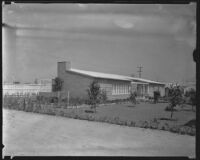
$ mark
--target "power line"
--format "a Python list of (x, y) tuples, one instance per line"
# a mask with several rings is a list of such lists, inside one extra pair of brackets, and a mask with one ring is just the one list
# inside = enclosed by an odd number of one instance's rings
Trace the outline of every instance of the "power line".
[(141, 78), (141, 76), (142, 68), (144, 67), (140, 66), (136, 68), (140, 68), (139, 69), (137, 72), (139, 73), (139, 78)]

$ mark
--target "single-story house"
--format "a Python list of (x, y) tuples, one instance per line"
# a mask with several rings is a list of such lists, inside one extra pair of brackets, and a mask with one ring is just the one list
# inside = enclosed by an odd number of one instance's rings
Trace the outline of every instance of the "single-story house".
[(57, 71), (57, 77), (61, 79), (63, 82), (61, 93), (62, 97), (66, 98), (68, 95), (71, 97), (87, 98), (87, 89), (88, 89), (91, 82), (95, 80), (99, 83), (101, 89), (106, 91), (107, 96), (109, 100), (118, 99), (124, 99), (128, 98), (131, 90), (135, 90), (138, 94), (140, 96), (153, 96), (153, 91), (158, 90), (160, 90), (162, 96), (164, 96), (164, 88), (165, 84), (163, 83), (153, 81), (144, 79), (125, 76), (113, 74), (104, 73), (89, 71), (82, 70), (71, 68), (71, 63), (69, 62), (58, 62)]

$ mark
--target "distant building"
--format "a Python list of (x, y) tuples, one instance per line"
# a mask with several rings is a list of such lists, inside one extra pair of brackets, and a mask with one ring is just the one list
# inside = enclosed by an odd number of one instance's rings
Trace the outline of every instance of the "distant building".
[(196, 90), (196, 83), (194, 82), (187, 82), (186, 84), (186, 82), (181, 84), (177, 83), (170, 83), (166, 84), (165, 89), (165, 95), (168, 96), (169, 96), (169, 91), (171, 87), (179, 86), (181, 90), (184, 94), (188, 91), (190, 91), (192, 89)]
[(22, 84), (3, 84), (3, 95), (21, 95), (30, 94), (28, 95), (35, 94), (39, 94), (41, 92), (51, 92), (52, 90), (52, 84), (24, 84), (20, 83)]
[(192, 90), (190, 89), (194, 89), (196, 92), (196, 82), (188, 82), (183, 85), (184, 91), (185, 94), (186, 92)]
[(71, 68), (71, 63), (69, 62), (58, 62), (57, 71), (57, 77), (61, 79), (63, 81), (63, 85), (61, 90), (62, 96), (66, 97), (69, 92), (70, 96), (70, 97), (74, 97), (87, 98), (87, 89), (88, 89), (91, 82), (95, 80), (100, 84), (101, 89), (106, 91), (108, 99), (112, 100), (115, 99), (124, 99), (128, 98), (131, 90), (133, 90), (137, 92), (139, 97), (152, 96), (153, 96), (153, 92), (157, 90), (161, 91), (161, 96), (164, 96), (165, 90), (164, 91), (165, 84), (160, 82), (157, 82), (145, 79), (132, 77), (113, 74), (104, 73), (89, 71), (87, 71), (76, 69)]
[(40, 84), (52, 84), (52, 79), (39, 79), (38, 82)]

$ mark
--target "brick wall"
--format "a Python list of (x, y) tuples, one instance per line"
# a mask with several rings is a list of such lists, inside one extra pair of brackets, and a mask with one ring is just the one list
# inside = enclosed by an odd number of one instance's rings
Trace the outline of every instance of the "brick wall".
[(129, 97), (129, 94), (113, 95), (112, 94), (112, 85), (113, 83), (122, 84), (130, 84), (130, 82), (116, 80), (102, 79), (94, 78), (78, 74), (79, 73), (74, 73), (70, 71), (65, 71), (65, 74), (61, 74), (60, 73), (59, 78), (63, 80), (63, 87), (61, 93), (62, 91), (62, 97), (65, 98), (67, 97), (67, 93), (69, 90), (70, 97), (76, 97), (83, 98), (87, 98), (88, 94), (87, 93), (87, 89), (88, 89), (90, 84), (93, 80), (97, 80), (99, 82), (101, 89), (103, 89), (106, 91), (108, 99), (110, 100), (117, 99), (124, 99)]
[(81, 75), (68, 71), (66, 71), (65, 74), (60, 75), (60, 77), (59, 78), (63, 80), (63, 84), (62, 91), (60, 92), (64, 93), (61, 95), (66, 95), (67, 98), (67, 93), (69, 90), (70, 97), (76, 97), (83, 98), (87, 98), (87, 88), (88, 90), (90, 83), (95, 79), (85, 76)]

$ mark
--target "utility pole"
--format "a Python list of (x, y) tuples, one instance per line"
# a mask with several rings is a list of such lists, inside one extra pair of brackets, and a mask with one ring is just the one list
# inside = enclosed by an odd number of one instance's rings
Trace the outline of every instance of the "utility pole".
[(144, 67), (140, 66), (136, 68), (140, 68), (139, 69), (137, 72), (139, 73), (139, 78), (141, 78), (141, 76), (142, 68)]

